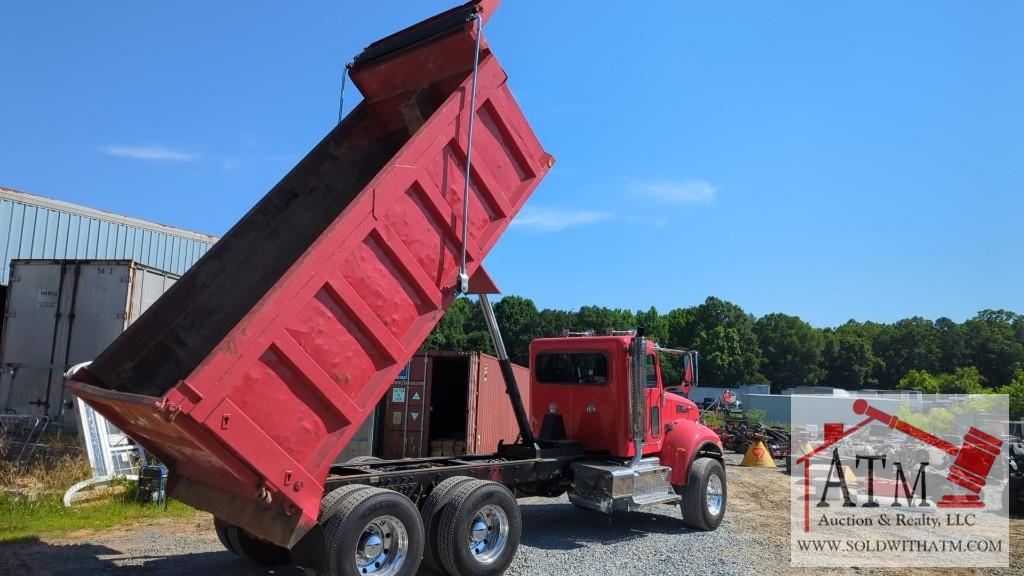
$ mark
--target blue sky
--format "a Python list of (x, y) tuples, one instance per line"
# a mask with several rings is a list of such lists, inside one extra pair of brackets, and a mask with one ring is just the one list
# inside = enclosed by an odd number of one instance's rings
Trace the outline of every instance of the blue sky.
[[(912, 315), (965, 319), (984, 307), (1024, 310), (1024, 263), (1021, 222), (1024, 208), (1024, 4), (1012, 2), (705, 3), (647, 2), (642, 12), (623, 3), (546, 3), (505, 0), (485, 31), (509, 75), (511, 87), (545, 146), (559, 161), (486, 262), (504, 292), (529, 296), (541, 307), (573, 308), (586, 304), (666, 310), (717, 295), (759, 315), (776, 311), (798, 315), (821, 327), (852, 319), (890, 321)], [(0, 185), (214, 234), (222, 234), (327, 132), (336, 120), (340, 69), (367, 43), (452, 5), (439, 1), (339, 2), (102, 3), (5, 3), (0, 12)]]

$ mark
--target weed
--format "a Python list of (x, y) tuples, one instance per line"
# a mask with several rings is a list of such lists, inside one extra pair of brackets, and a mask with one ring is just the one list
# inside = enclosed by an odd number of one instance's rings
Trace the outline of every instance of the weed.
[(189, 517), (196, 514), (195, 510), (178, 501), (168, 501), (166, 507), (152, 504), (135, 502), (134, 482), (130, 482), (121, 491), (112, 491), (110, 499), (104, 502), (78, 505), (68, 508), (64, 507), (59, 494), (41, 494), (34, 496), (14, 496), (9, 493), (0, 493), (0, 543), (20, 540), (34, 536), (59, 534), (82, 529), (102, 529), (129, 525), (134, 522), (166, 517)]

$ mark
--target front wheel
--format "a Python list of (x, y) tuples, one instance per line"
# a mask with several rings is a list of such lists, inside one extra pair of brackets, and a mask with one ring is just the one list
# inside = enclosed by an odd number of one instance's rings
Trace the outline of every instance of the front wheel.
[(691, 464), (687, 483), (683, 490), (683, 497), (680, 504), (684, 522), (692, 528), (708, 531), (716, 529), (724, 517), (727, 499), (727, 488), (725, 470), (720, 462), (711, 458), (699, 458)]

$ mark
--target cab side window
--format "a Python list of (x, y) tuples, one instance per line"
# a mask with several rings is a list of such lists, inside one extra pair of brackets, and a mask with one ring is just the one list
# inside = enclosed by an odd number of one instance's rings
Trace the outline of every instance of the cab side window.
[(655, 355), (651, 354), (646, 356), (646, 388), (655, 388), (658, 386), (657, 365)]

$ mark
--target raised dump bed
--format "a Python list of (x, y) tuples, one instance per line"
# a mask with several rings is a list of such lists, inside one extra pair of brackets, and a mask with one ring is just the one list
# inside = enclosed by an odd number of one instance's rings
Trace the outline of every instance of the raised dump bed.
[[(337, 126), (162, 297), (87, 368), (76, 373), (68, 387), (166, 463), (170, 469), (170, 494), (278, 545), (291, 546), (316, 522), (328, 468), (453, 301), (459, 269), (468, 118), (476, 30), (472, 14), (487, 19), (495, 3), (477, 0), (371, 44), (355, 59), (349, 75), (365, 99)], [(472, 158), (467, 271), (472, 275), (552, 164), (508, 90), (506, 75), (485, 41), (481, 41)]]

